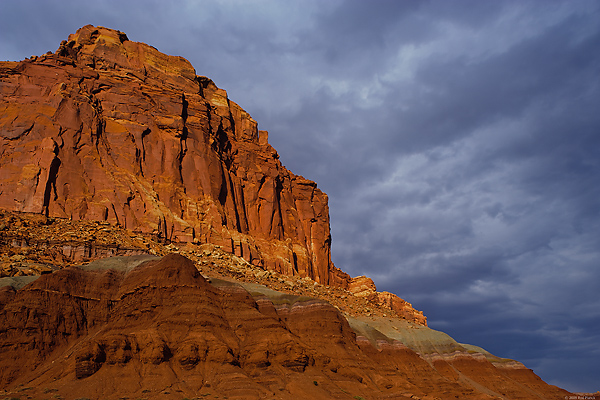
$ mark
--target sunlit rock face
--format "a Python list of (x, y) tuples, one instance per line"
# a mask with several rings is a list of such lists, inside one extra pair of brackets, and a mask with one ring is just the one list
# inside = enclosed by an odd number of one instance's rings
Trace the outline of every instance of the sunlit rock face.
[(22, 61), (0, 62), (0, 209), (40, 213), (56, 217), (107, 221), (135, 231), (153, 234), (158, 238), (178, 242), (207, 243), (217, 244), (256, 265), (290, 275), (307, 276), (322, 284), (347, 285), (349, 277), (334, 267), (331, 261), (328, 198), (314, 183), (290, 172), (279, 161), (277, 152), (267, 142), (267, 132), (258, 130), (256, 122), (208, 78), (197, 75), (191, 64), (183, 58), (166, 55), (146, 44), (129, 41), (125, 33), (100, 27), (84, 26), (62, 43), (56, 52)]
[[(181, 57), (168, 56), (145, 44), (129, 41), (124, 33), (100, 27), (84, 26), (60, 45), (56, 52), (18, 62), (0, 62), (0, 209), (80, 220), (100, 221), (152, 236), (161, 241), (217, 245), (259, 267), (291, 276), (307, 277), (321, 284), (345, 288), (357, 283), (331, 263), (328, 198), (315, 183), (290, 172), (282, 165), (274, 148), (269, 145), (267, 132), (258, 130), (256, 122), (208, 78), (197, 75), (191, 64)], [(425, 325), (426, 319), (408, 303), (392, 295), (378, 294), (371, 280), (371, 286), (364, 294), (374, 302), (383, 303), (410, 319)]]

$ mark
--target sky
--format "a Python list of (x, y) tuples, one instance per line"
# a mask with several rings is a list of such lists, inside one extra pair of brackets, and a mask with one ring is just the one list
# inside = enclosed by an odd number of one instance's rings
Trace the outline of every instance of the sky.
[(498, 356), (520, 360), (546, 381), (572, 391), (600, 391), (600, 60), (600, 2), (579, 0), (429, 1), (423, 0), (149, 1), (1, 0), (0, 5), (0, 60), (18, 60), (56, 50), (67, 36), (88, 23), (125, 31), (130, 40), (148, 43), (166, 54), (185, 56), (200, 74), (209, 77), (257, 120), (289, 170), (314, 181), (329, 196), (334, 264), (351, 275), (368, 275), (380, 289), (398, 294), (427, 316), (430, 327), (447, 333), (460, 342), (478, 345)]

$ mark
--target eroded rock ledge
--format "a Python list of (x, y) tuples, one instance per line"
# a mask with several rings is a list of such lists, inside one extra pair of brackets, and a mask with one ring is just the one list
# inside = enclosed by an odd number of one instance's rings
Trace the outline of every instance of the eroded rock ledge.
[(351, 315), (394, 316), (426, 326), (426, 319), (421, 312), (413, 309), (408, 303), (394, 295), (390, 298), (396, 299), (396, 305), (385, 300), (386, 293), (377, 293), (374, 283), (368, 278), (360, 277), (352, 279), (348, 288), (320, 284), (309, 277), (291, 276), (260, 268), (216, 245), (191, 243), (167, 244), (156, 240), (152, 237), (138, 233), (104, 222), (82, 220), (76, 221), (60, 218), (50, 218), (39, 214), (0, 211), (0, 277), (34, 276), (57, 271), (66, 267), (86, 264), (92, 261), (111, 256), (146, 255), (164, 256), (173, 253), (183, 254), (200, 265), (205, 273), (226, 278), (233, 278), (250, 283), (260, 283), (288, 293), (323, 298)]

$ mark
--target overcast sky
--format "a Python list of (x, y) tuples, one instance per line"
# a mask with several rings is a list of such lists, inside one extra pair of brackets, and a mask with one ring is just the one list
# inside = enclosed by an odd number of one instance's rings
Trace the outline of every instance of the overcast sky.
[(1, 0), (0, 5), (0, 60), (18, 60), (58, 49), (59, 42), (87, 23), (123, 30), (131, 40), (149, 43), (165, 53), (189, 59), (199, 75), (208, 76), (256, 119), (288, 169), (314, 181), (329, 195), (334, 264), (352, 275), (369, 275), (381, 290), (392, 291), (426, 313), (431, 328), (443, 330), (460, 342), (480, 345), (498, 356), (518, 359), (548, 382), (573, 391), (600, 391), (600, 69), (600, 1), (415, 1), (308, 1), (61, 1)]

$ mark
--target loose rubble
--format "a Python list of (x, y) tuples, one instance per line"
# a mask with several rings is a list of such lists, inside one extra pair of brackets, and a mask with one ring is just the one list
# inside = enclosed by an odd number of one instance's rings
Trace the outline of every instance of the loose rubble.
[(371, 296), (365, 295), (365, 290), (355, 293), (347, 289), (319, 284), (308, 277), (287, 276), (274, 271), (265, 270), (249, 263), (244, 259), (223, 250), (220, 246), (208, 244), (178, 243), (167, 243), (158, 241), (150, 235), (133, 232), (106, 222), (88, 221), (77, 221), (60, 218), (49, 218), (39, 214), (13, 212), (0, 210), (0, 277), (40, 275), (70, 266), (87, 264), (93, 260), (109, 256), (147, 254), (162, 256), (172, 253), (179, 253), (194, 261), (199, 271), (208, 278), (234, 279), (243, 282), (261, 284), (279, 292), (324, 299), (348, 316), (380, 316), (394, 318), (403, 318), (392, 309), (380, 304)]

